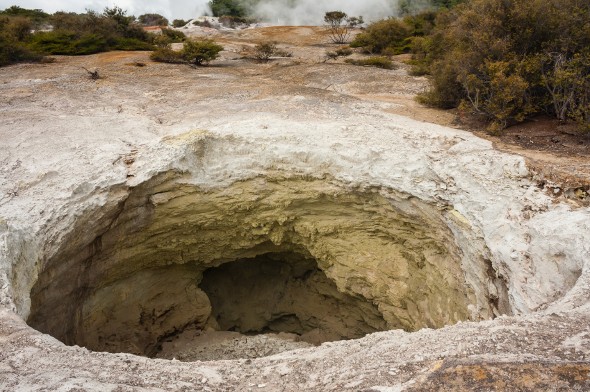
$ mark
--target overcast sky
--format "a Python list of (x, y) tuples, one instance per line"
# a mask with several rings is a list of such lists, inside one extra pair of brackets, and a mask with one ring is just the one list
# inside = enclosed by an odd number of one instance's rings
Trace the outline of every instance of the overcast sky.
[[(268, 18), (275, 23), (282, 24), (321, 24), (323, 15), (326, 11), (341, 10), (352, 16), (364, 16), (366, 21), (384, 18), (395, 14), (397, 6), (397, 0), (298, 0), (294, 6), (288, 0), (261, 0), (260, 6), (257, 11), (260, 15)], [(106, 7), (112, 7), (116, 5), (126, 10), (128, 14), (137, 16), (147, 13), (157, 13), (165, 16), (170, 19), (189, 19), (202, 15), (207, 8), (208, 0), (53, 0), (0, 0), (0, 10), (15, 5), (25, 8), (38, 8), (50, 13), (58, 11), (83, 12), (87, 9), (101, 11)]]

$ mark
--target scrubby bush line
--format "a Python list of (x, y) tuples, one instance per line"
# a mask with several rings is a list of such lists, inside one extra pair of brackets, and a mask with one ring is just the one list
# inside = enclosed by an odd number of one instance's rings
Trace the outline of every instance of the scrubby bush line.
[[(496, 131), (540, 113), (547, 113), (562, 121), (576, 121), (582, 129), (590, 131), (590, 8), (585, 0), (469, 0), (449, 9), (443, 8), (440, 12), (428, 11), (398, 19), (392, 18), (379, 21), (370, 25), (352, 41), (351, 46), (373, 55), (389, 56), (404, 53), (413, 53), (411, 73), (415, 75), (431, 74), (432, 89), (419, 97), (421, 102), (443, 108), (458, 108), (464, 113), (480, 116), (489, 121), (491, 131)], [(451, 2), (440, 6), (453, 6)]]
[(422, 97), (423, 101), (441, 107), (459, 107), (465, 111), (481, 115), (491, 122), (490, 129), (498, 131), (513, 123), (522, 121), (532, 115), (545, 112), (563, 121), (574, 120), (585, 130), (590, 130), (590, 8), (587, 3), (580, 0), (472, 0), (440, 15), (434, 33), (421, 43), (422, 47), (417, 50), (427, 64), (432, 75), (433, 89)]
[[(134, 16), (127, 15), (125, 11), (118, 7), (107, 8), (100, 14), (93, 11), (89, 11), (83, 14), (60, 12), (50, 15), (38, 10), (28, 10), (14, 6), (0, 12), (0, 66), (25, 61), (41, 61), (44, 55), (86, 55), (111, 50), (153, 50), (154, 35), (145, 32)], [(146, 22), (157, 20), (158, 14), (151, 14), (144, 18)], [(34, 29), (52, 27), (51, 31), (33, 31)], [(177, 41), (183, 37), (178, 38), (179, 33), (175, 32), (174, 37)], [(159, 18), (159, 22), (168, 22)], [(163, 33), (170, 35), (166, 29)]]

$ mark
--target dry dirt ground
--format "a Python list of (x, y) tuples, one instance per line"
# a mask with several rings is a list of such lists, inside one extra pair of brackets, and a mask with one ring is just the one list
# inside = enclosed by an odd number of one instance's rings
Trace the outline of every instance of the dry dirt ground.
[[(466, 324), (451, 330), (446, 338), (458, 341), (448, 356), (439, 353), (448, 348), (446, 340), (438, 347), (424, 347), (422, 341), (434, 332), (428, 329), (414, 334), (399, 333), (399, 343), (407, 348), (391, 347), (382, 339), (395, 331), (372, 335), (360, 341), (359, 346), (371, 346), (375, 356), (385, 356), (389, 350), (398, 350), (400, 358), (389, 358), (378, 367), (356, 355), (355, 349), (341, 342), (324, 345), (314, 358), (298, 359), (295, 354), (286, 353), (256, 362), (241, 360), (242, 378), (237, 380), (231, 368), (235, 363), (219, 362), (196, 371), (189, 364), (169, 366), (166, 361), (139, 360), (131, 356), (98, 354), (89, 359), (84, 348), (74, 354), (59, 343), (9, 320), (0, 332), (0, 344), (10, 344), (9, 350), (0, 350), (0, 373), (36, 374), (37, 369), (28, 365), (19, 349), (23, 347), (47, 356), (42, 362), (45, 367), (31, 387), (47, 381), (47, 390), (82, 391), (85, 385), (95, 389), (107, 384), (113, 390), (189, 390), (200, 383), (202, 390), (299, 390), (297, 385), (315, 390), (401, 391), (408, 390), (590, 390), (589, 339), (587, 312), (578, 316), (555, 314), (552, 320), (546, 318), (538, 323), (506, 317), (500, 324)], [(460, 128), (464, 125), (454, 112), (423, 107), (414, 101), (415, 95), (429, 87), (427, 78), (407, 75), (408, 66), (398, 60), (398, 69), (388, 70), (360, 67), (325, 59), (325, 52), (334, 48), (319, 27), (269, 27), (231, 32), (192, 31), (191, 35), (211, 35), (226, 48), (220, 58), (207, 67), (197, 68), (151, 62), (148, 52), (115, 52), (79, 57), (57, 57), (53, 64), (16, 65), (0, 71), (0, 87), (10, 85), (8, 93), (0, 95), (0, 106), (28, 108), (32, 119), (43, 118), (37, 114), (64, 111), (77, 114), (82, 122), (86, 112), (102, 107), (109, 118), (125, 112), (148, 118), (149, 122), (136, 124), (147, 133), (159, 132), (149, 124), (173, 126), (180, 123), (183, 106), (189, 101), (214, 118), (221, 118), (229, 111), (254, 115), (265, 112), (265, 102), (285, 102), (284, 114), (296, 118), (317, 113), (330, 117), (333, 108), (344, 104), (362, 107), (366, 104), (422, 121)], [(537, 119), (494, 136), (475, 130), (479, 136), (492, 140), (497, 148), (523, 155), (536, 174), (539, 185), (556, 197), (569, 200), (575, 205), (587, 204), (590, 181), (590, 139), (547, 119)], [(273, 59), (266, 64), (243, 58), (245, 48), (266, 41), (274, 41), (293, 56)], [(68, 375), (63, 369), (73, 362), (88, 360), (106, 363), (112, 374), (81, 373)], [(11, 191), (3, 193), (2, 198), (16, 197), (20, 191), (7, 175), (1, 187)], [(117, 90), (133, 85), (136, 97), (131, 101), (123, 94), (117, 99)], [(342, 372), (327, 375), (321, 371), (327, 360), (334, 369), (342, 363)], [(102, 79), (93, 82), (82, 67), (99, 70)], [(306, 108), (305, 96), (320, 99), (323, 104)], [(24, 388), (16, 376), (2, 385)], [(534, 333), (525, 343), (514, 331)], [(474, 344), (464, 348), (457, 330)], [(19, 164), (9, 159), (3, 164), (17, 171)], [(577, 337), (570, 341), (562, 341), (560, 333)], [(297, 102), (299, 112), (290, 114), (292, 102)], [(496, 349), (507, 353), (500, 359), (494, 355)], [(265, 374), (258, 373), (257, 366), (265, 366)], [(355, 375), (344, 368), (353, 365)], [(78, 97), (74, 103), (63, 96)], [(206, 129), (208, 123), (200, 123), (199, 128)], [(56, 379), (50, 372), (62, 372)], [(482, 336), (480, 328), (490, 328)], [(159, 367), (169, 369), (159, 375)], [(551, 325), (561, 325), (561, 332)], [(177, 370), (177, 378), (170, 377)]]

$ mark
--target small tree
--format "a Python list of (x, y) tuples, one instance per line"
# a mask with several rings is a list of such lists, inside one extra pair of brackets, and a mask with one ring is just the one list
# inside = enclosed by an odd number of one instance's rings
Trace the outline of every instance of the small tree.
[(324, 14), (324, 21), (327, 25), (329, 36), (332, 42), (338, 44), (342, 44), (346, 43), (350, 36), (352, 29), (363, 24), (364, 22), (362, 16), (358, 17), (349, 17), (345, 12), (339, 11), (331, 11)]
[(248, 13), (245, 5), (243, 1), (239, 0), (211, 0), (208, 4), (214, 16), (218, 17), (225, 16), (245, 17)]
[(182, 51), (182, 57), (187, 62), (198, 66), (209, 63), (211, 61), (217, 58), (219, 54), (224, 48), (220, 45), (216, 44), (213, 40), (208, 39), (204, 40), (187, 40)]
[(126, 11), (121, 8), (117, 6), (112, 7), (114, 8), (105, 7), (102, 15), (107, 18), (114, 20), (120, 28), (124, 30), (129, 27), (130, 24), (135, 21), (135, 16), (128, 16)]

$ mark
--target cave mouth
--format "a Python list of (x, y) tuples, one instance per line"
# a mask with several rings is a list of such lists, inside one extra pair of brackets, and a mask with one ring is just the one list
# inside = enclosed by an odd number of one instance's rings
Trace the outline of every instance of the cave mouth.
[(205, 270), (199, 288), (203, 290), (211, 304), (211, 312), (205, 326), (191, 325), (171, 336), (167, 336), (159, 342), (153, 355), (160, 358), (176, 358), (182, 360), (200, 360), (250, 358), (278, 353), (286, 350), (307, 347), (329, 341), (360, 338), (366, 334), (387, 329), (387, 325), (377, 307), (366, 299), (339, 292), (335, 284), (320, 270), (316, 261), (308, 255), (290, 252), (276, 252), (233, 261)]
[(335, 284), (319, 268), (315, 260), (296, 253), (269, 253), (250, 259), (240, 259), (205, 271), (200, 286), (208, 296), (212, 306), (212, 316), (221, 331), (234, 331), (246, 334), (270, 332), (278, 333), (282, 332), (296, 334), (304, 341), (317, 344), (327, 341), (358, 338), (370, 333), (386, 329), (386, 324), (376, 306), (362, 297), (356, 297), (339, 292)]
[[(127, 352), (150, 357), (171, 358), (186, 360), (229, 359), (267, 355), (295, 348), (307, 347), (329, 341), (359, 338), (369, 333), (389, 329), (376, 305), (361, 296), (355, 296), (341, 292), (319, 267), (315, 259), (305, 252), (278, 251), (225, 262), (198, 273), (199, 268), (191, 264), (141, 271), (94, 292), (78, 303), (69, 313), (75, 318), (74, 329), (65, 332), (61, 337), (66, 344), (77, 344), (96, 351)], [(256, 335), (266, 335), (254, 348), (244, 348), (235, 343), (241, 339)], [(36, 312), (28, 320), (30, 325), (42, 330), (47, 327)]]
[[(202, 353), (229, 350), (227, 339), (248, 345), (256, 335), (289, 348), (335, 340), (358, 338), (375, 331), (401, 329), (412, 332), (426, 327), (437, 328), (464, 320), (483, 320), (510, 311), (505, 283), (481, 254), (462, 252), (454, 237), (466, 228), (456, 211), (379, 189), (363, 190), (344, 188), (337, 183), (305, 178), (271, 180), (260, 177), (210, 191), (182, 182), (176, 173), (160, 175), (132, 189), (124, 201), (87, 214), (62, 240), (59, 249), (39, 262), (37, 279), (30, 285), (30, 307), (20, 309), (30, 326), (69, 345), (82, 346), (95, 351), (123, 352), (152, 357), (198, 359), (219, 359), (223, 356), (186, 355), (189, 346)], [(255, 356), (269, 355), (273, 350), (256, 350)]]

